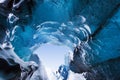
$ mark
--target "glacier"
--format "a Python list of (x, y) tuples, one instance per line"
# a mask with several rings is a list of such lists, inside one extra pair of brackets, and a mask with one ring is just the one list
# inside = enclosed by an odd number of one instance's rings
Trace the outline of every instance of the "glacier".
[[(120, 58), (119, 45), (120, 47), (119, 41), (120, 37), (119, 33), (120, 21), (120, 0), (0, 0), (0, 80), (120, 80), (119, 74), (120, 72), (119, 68)], [(65, 46), (69, 49), (68, 54), (62, 55), (65, 57), (64, 61), (67, 61), (63, 64), (59, 64), (58, 70), (54, 70), (57, 72), (52, 72), (44, 65), (44, 61), (41, 60), (41, 56), (39, 54), (39, 48), (43, 45), (47, 45), (45, 44), (50, 44), (58, 46)], [(38, 52), (35, 51), (38, 50)], [(69, 53), (70, 50), (70, 55)]]

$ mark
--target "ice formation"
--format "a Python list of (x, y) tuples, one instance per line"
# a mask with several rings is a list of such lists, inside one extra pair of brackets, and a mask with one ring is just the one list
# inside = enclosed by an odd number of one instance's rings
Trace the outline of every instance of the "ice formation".
[[(119, 33), (120, 21), (120, 0), (0, 0), (0, 80), (120, 80), (119, 72), (120, 73), (119, 67), (120, 59), (120, 51), (119, 47), (120, 45), (119, 41), (120, 37)], [(54, 73), (47, 68), (48, 70), (44, 66), (38, 53), (34, 54), (35, 51), (45, 44), (50, 44), (59, 46), (62, 45), (67, 46), (72, 54), (65, 54), (65, 64), (60, 64), (58, 70)], [(48, 72), (46, 72), (49, 71), (49, 75)]]

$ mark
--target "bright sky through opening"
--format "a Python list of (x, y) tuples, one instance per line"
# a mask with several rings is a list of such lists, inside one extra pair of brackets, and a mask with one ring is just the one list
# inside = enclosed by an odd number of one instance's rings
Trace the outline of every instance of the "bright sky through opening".
[(55, 45), (49, 44), (46, 44), (42, 45), (34, 52), (39, 55), (40, 59), (45, 67), (50, 68), (52, 70), (57, 71), (57, 69), (58, 69), (60, 65), (65, 63), (65, 54), (67, 54), (70, 50), (68, 47), (64, 46)]

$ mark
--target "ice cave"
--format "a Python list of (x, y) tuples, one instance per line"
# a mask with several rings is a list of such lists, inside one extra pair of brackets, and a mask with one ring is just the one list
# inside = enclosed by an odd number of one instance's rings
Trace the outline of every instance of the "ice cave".
[(119, 42), (120, 36), (119, 32), (120, 30), (120, 0), (0, 0), (0, 80), (120, 80), (120, 41)]

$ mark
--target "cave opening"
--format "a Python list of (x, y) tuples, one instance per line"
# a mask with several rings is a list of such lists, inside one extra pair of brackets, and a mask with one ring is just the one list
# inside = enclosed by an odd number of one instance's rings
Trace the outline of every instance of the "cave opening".
[(70, 61), (71, 58), (72, 60), (72, 52), (70, 48), (64, 45), (60, 45), (48, 44), (44, 44), (42, 45), (38, 48), (36, 49), (34, 53), (37, 54), (38, 54), (39, 57), (47, 72), (49, 72), (47, 70), (53, 71), (54, 72), (58, 70), (58, 69), (61, 65), (65, 65), (68, 66)]

